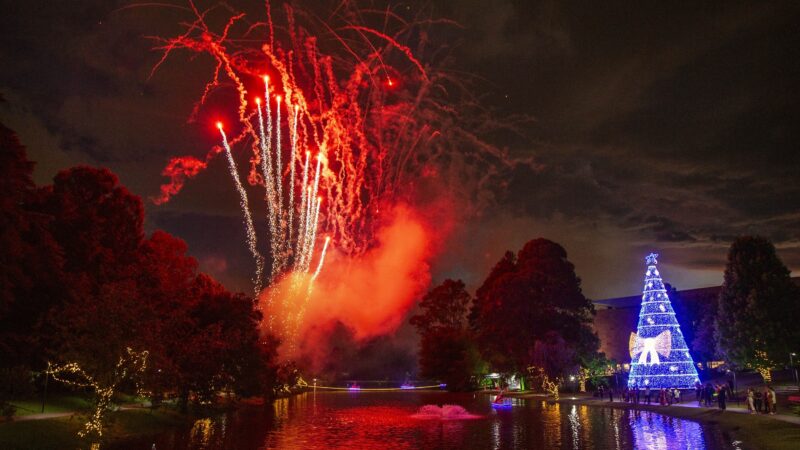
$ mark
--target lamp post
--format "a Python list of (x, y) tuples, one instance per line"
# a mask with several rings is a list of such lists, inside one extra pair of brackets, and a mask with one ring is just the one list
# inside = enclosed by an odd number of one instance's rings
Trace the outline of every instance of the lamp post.
[(47, 396), (47, 391), (49, 374), (51, 367), (50, 363), (48, 361), (48, 367), (46, 371), (45, 372), (46, 376), (44, 384), (44, 391), (43, 395), (41, 412), (44, 413), (46, 400)]
[(739, 398), (736, 392), (737, 392), (737, 386), (736, 375), (735, 370), (730, 369), (726, 370), (731, 373), (733, 377), (733, 391), (732, 393), (736, 399), (737, 403), (737, 407), (739, 404)]

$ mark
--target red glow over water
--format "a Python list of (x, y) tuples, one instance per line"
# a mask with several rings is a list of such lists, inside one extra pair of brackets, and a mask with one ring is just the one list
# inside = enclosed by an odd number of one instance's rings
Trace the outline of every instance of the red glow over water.
[[(728, 437), (715, 427), (645, 412), (562, 404), (549, 404), (540, 400), (515, 400), (512, 408), (505, 410), (492, 410), (487, 394), (453, 394), (437, 392), (325, 392), (278, 400), (271, 408), (249, 407), (211, 418), (197, 420), (191, 428), (173, 430), (153, 438), (130, 441), (108, 448), (151, 448), (154, 443), (158, 450), (219, 449), (294, 449), (301, 450), (324, 449), (484, 449), (491, 448), (622, 449), (645, 448), (658, 450), (679, 449), (715, 450), (736, 448)], [(413, 417), (422, 405), (456, 404), (481, 417), (469, 420), (422, 420)]]

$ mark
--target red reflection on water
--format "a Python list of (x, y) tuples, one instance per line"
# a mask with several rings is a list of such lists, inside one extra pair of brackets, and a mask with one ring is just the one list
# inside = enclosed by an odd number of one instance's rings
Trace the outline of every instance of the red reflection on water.
[[(296, 415), (285, 424), (280, 431), (267, 437), (266, 448), (277, 448), (301, 449), (305, 448), (358, 449), (372, 450), (383, 449), (408, 449), (441, 447), (444, 441), (449, 448), (463, 448), (465, 443), (465, 422), (474, 422), (474, 420), (459, 420), (451, 418), (444, 420), (422, 420), (416, 415), (417, 409), (407, 404), (399, 405), (367, 405), (342, 408), (312, 408), (310, 413), (299, 410), (295, 411)], [(484, 416), (469, 415), (469, 419), (480, 419)], [(308, 438), (313, 434), (313, 441)]]

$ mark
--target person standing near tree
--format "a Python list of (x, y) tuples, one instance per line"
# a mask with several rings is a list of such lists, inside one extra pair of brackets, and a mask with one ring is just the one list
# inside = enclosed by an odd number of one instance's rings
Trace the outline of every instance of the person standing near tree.
[(707, 407), (711, 407), (712, 403), (712, 399), (714, 391), (714, 389), (711, 383), (707, 383), (705, 390), (705, 406)]
[(763, 390), (764, 408), (764, 413), (769, 415), (772, 411), (772, 397), (769, 389), (766, 385)]
[(703, 389), (702, 385), (698, 380), (695, 384), (695, 388), (696, 400), (698, 402), (698, 406), (702, 406), (702, 399)]
[(726, 409), (726, 391), (725, 386), (719, 386), (718, 397), (718, 401), (719, 409), (723, 411)]
[(754, 403), (755, 401), (755, 410), (758, 414), (762, 412), (762, 397), (763, 395), (761, 391), (756, 390), (754, 393), (755, 398)]
[(747, 395), (747, 404), (748, 410), (751, 414), (755, 414), (754, 397), (754, 393), (752, 388), (748, 388)]
[(770, 414), (773, 415), (777, 412), (777, 400), (776, 393), (773, 387), (769, 385), (768, 389), (771, 401), (770, 401), (772, 409), (771, 410)]

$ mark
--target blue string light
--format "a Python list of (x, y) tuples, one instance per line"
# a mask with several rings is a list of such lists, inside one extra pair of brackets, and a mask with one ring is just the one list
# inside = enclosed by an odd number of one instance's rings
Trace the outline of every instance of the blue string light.
[(647, 266), (637, 332), (631, 334), (630, 342), (631, 366), (628, 382), (628, 387), (651, 388), (692, 388), (699, 379), (694, 362), (689, 351), (657, 267), (657, 254), (652, 253), (645, 258)]

